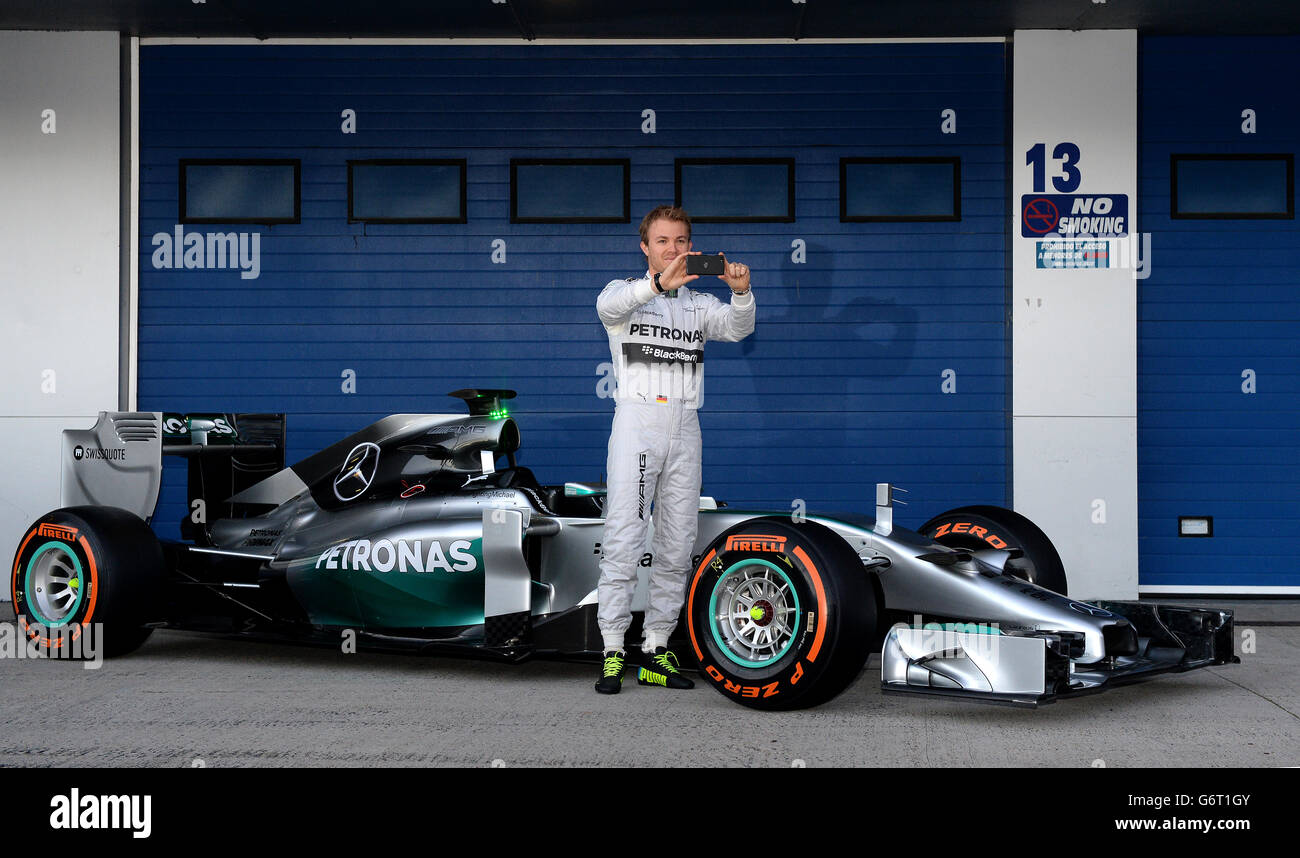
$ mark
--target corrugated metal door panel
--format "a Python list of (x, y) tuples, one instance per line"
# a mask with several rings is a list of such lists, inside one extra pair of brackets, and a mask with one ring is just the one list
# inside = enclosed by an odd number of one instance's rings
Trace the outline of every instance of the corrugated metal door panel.
[[(875, 480), (891, 480), (912, 490), (911, 524), (958, 503), (1006, 503), (1007, 438), (1005, 61), (1002, 44), (937, 44), (630, 46), (145, 46), (141, 51), (140, 407), (174, 410), (288, 411), (291, 462), (390, 412), (458, 410), (444, 392), (468, 385), (514, 387), (525, 440), (521, 458), (547, 483), (602, 476), (611, 407), (595, 392), (609, 347), (593, 311), (595, 296), (608, 279), (643, 273), (635, 226), (644, 210), (673, 198), (675, 157), (794, 157), (796, 223), (697, 224), (696, 249), (726, 252), (754, 268), (759, 330), (743, 344), (710, 344), (705, 403), (705, 491), (738, 503), (870, 511)], [(176, 229), (178, 158), (299, 158), (302, 163), (302, 223), (272, 226), (187, 226), (188, 231), (259, 231), (260, 275), (242, 280), (237, 271), (154, 269), (150, 236)], [(843, 156), (960, 156), (963, 218), (959, 223), (839, 223), (839, 159)], [(632, 224), (509, 224), (510, 157), (625, 157), (630, 159)], [(466, 158), (468, 223), (450, 225), (349, 224), (345, 213), (348, 158)], [(174, 521), (183, 509), (182, 479), (169, 471), (159, 518)], [(356, 110), (356, 134), (340, 133), (344, 109)], [(941, 133), (942, 111), (956, 113), (957, 134)], [(492, 242), (506, 241), (506, 264), (492, 264)], [(341, 373), (356, 372), (356, 393), (341, 392)], [(655, 134), (641, 133), (645, 109), (655, 110)], [(956, 393), (942, 393), (945, 370), (955, 373)], [(796, 239), (806, 244), (806, 262), (791, 259)]]
[[(1153, 236), (1150, 279), (1136, 281), (1139, 318), (1139, 585), (1170, 587), (1300, 587), (1300, 393), (1300, 228), (1294, 220), (1171, 219), (1170, 158), (1173, 153), (1295, 153), (1300, 143), (1300, 118), (1295, 109), (1293, 78), (1300, 69), (1300, 38), (1163, 38), (1141, 40), (1140, 228)], [(1179, 537), (1178, 516), (1213, 516), (1212, 538)], [(1255, 132), (1244, 134), (1245, 110), (1255, 111)], [(1254, 370), (1256, 393), (1247, 393), (1245, 370)]]

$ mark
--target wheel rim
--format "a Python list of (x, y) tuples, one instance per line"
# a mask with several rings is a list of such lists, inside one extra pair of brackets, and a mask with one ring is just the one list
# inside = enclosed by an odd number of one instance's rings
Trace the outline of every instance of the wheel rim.
[(33, 555), (28, 564), (25, 579), (25, 589), (28, 605), (36, 619), (45, 626), (55, 627), (64, 626), (80, 607), (84, 595), (85, 584), (79, 559), (65, 544), (51, 541), (41, 546)]
[(799, 600), (792, 581), (776, 564), (755, 558), (747, 558), (727, 568), (719, 578), (712, 591), (709, 607), (710, 624), (713, 640), (729, 660), (744, 667), (757, 668), (765, 667), (780, 659), (789, 649), (797, 635), (800, 615)]

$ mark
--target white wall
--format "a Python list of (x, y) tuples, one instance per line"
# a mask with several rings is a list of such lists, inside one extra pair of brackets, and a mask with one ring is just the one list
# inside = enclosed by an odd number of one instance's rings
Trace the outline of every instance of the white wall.
[[(0, 365), (3, 369), (3, 399), (0, 403), (0, 450), (4, 451), (5, 472), (0, 484), (0, 553), (7, 571), (22, 531), (38, 516), (59, 504), (59, 430), (67, 426), (90, 427), (98, 411), (118, 408), (119, 232), (119, 38), (116, 32), (0, 32), (0, 307)], [(10, 575), (2, 575), (0, 598), (10, 599)]]
[[(1063, 174), (1059, 163), (1051, 158), (1059, 142), (1078, 144), (1081, 182), (1076, 194), (1127, 194), (1130, 217), (1137, 216), (1137, 42), (1136, 31), (1016, 31), (1013, 52), (1013, 129), (1011, 151), (1013, 202), (1013, 487), (1015, 508), (1039, 524), (1059, 547), (1073, 594), (1088, 598), (1137, 598), (1136, 283), (1130, 269), (1056, 270), (1036, 267), (1036, 239), (1021, 237), (1022, 195), (1033, 193), (1033, 171), (1025, 164), (1027, 151), (1038, 142), (1046, 146), (1046, 194), (1058, 194), (1050, 179)], [(1112, 265), (1117, 261), (1119, 240), (1109, 241)]]

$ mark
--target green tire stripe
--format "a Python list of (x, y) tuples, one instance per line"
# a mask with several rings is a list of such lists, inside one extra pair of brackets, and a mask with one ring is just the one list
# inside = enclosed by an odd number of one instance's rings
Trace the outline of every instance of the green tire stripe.
[[(59, 628), (65, 626), (76, 613), (82, 601), (86, 587), (84, 572), (77, 556), (66, 544), (58, 541), (49, 541), (40, 546), (28, 561), (24, 578), (24, 590), (28, 609), (41, 624), (51, 628)], [(77, 588), (77, 598), (63, 621), (53, 621), (43, 616), (31, 595), (32, 591), (31, 576), (37, 560), (48, 550), (60, 550), (70, 558), (77, 573), (76, 577), (82, 584)]]
[[(719, 577), (710, 595), (709, 610), (710, 631), (715, 642), (728, 660), (743, 667), (760, 668), (768, 666), (782, 658), (798, 637), (802, 614), (797, 591), (793, 582), (785, 572), (771, 562), (757, 558), (747, 558), (729, 566)], [(782, 649), (772, 657), (763, 661), (754, 661), (742, 658), (732, 651), (721, 634), (717, 620), (717, 600), (722, 584), (738, 566), (759, 564), (773, 571), (785, 582), (794, 601), (795, 613), (795, 621), (791, 634)]]

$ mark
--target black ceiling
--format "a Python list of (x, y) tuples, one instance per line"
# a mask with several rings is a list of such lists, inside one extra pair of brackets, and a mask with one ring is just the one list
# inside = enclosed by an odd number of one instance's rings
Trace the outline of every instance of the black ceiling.
[(1143, 34), (1300, 34), (1300, 2), (1287, 0), (915, 0), (552, 0), (391, 0), (369, 3), (341, 0), (0, 0), (0, 29), (113, 30), (139, 36), (313, 37), (547, 39), (745, 39), (1006, 36), (1016, 29), (1136, 29)]
[(369, 38), (586, 39), (854, 39), (899, 36), (1005, 36), (1016, 30), (1136, 29), (1145, 34), (1293, 34), (1300, 31), (1300, 4), (1293, 0), (1085, 0), (858, 0), (618, 0), (391, 0), (368, 3), (345, 0), (0, 0), (0, 30), (115, 30), (141, 36), (252, 36), (259, 39), (322, 36)]

